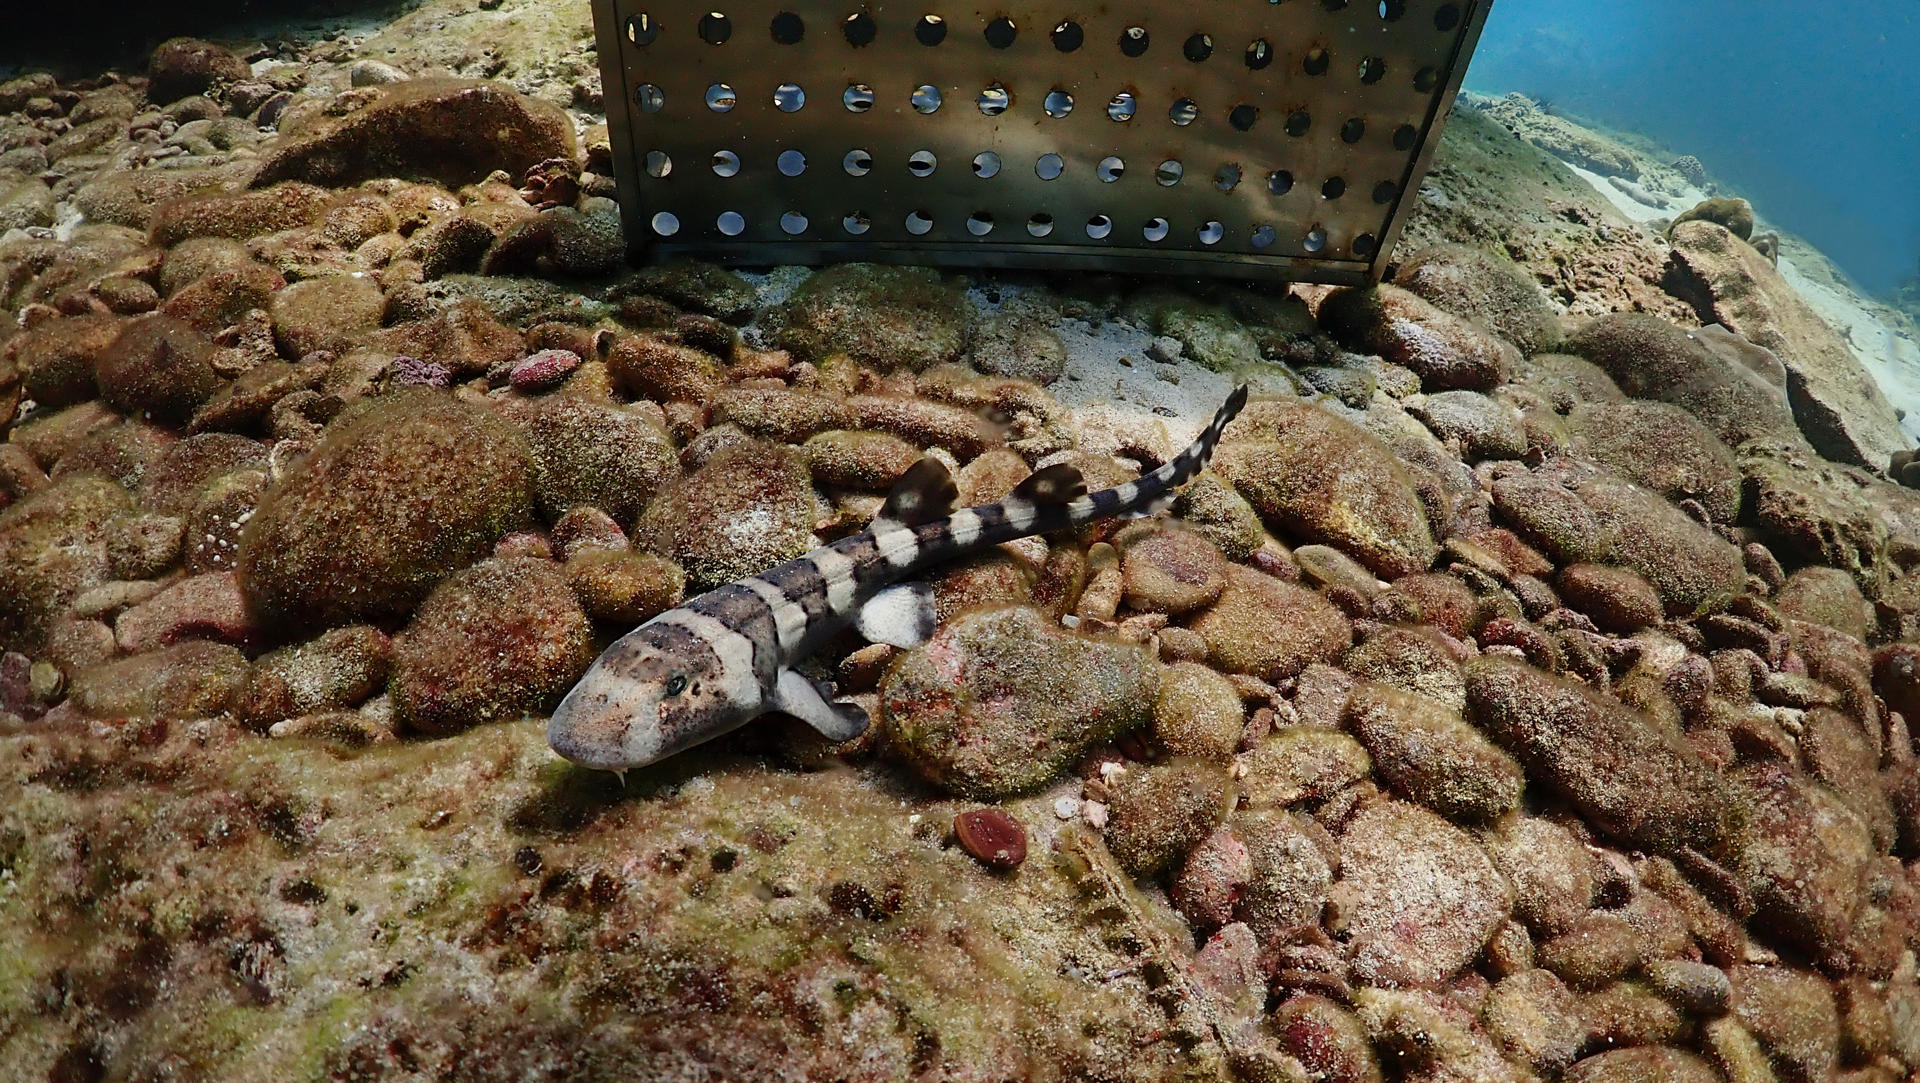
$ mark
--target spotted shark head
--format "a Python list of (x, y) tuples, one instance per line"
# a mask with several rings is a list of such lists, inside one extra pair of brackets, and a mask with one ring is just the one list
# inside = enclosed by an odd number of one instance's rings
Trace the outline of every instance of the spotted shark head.
[(683, 625), (656, 622), (643, 625), (609, 647), (585, 678), (569, 692), (550, 718), (547, 734), (549, 745), (568, 760), (587, 767), (619, 772), (653, 763), (738, 727), (762, 711), (756, 685), (745, 684), (711, 645)]

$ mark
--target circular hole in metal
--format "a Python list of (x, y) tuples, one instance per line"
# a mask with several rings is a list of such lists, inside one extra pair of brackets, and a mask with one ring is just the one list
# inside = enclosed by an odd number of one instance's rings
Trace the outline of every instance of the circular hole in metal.
[(721, 234), (730, 237), (738, 236), (745, 230), (745, 218), (736, 211), (724, 211), (716, 218), (716, 227)]
[(989, 45), (997, 49), (1004, 49), (1012, 45), (1017, 36), (1017, 27), (1011, 19), (1003, 15), (990, 21), (984, 29), (983, 34)]
[(671, 174), (672, 168), (672, 162), (670, 157), (665, 151), (653, 150), (648, 152), (645, 158), (645, 169), (648, 175), (655, 178), (663, 178)]
[(930, 150), (919, 150), (910, 155), (908, 161), (908, 169), (915, 177), (924, 178), (930, 176), (934, 173), (937, 165), (937, 158)]
[(1118, 180), (1125, 173), (1125, 165), (1123, 160), (1116, 156), (1109, 156), (1102, 159), (1096, 167), (1096, 174), (1102, 182), (1111, 183)]
[(777, 167), (784, 176), (791, 177), (796, 177), (804, 173), (807, 163), (804, 153), (796, 149), (786, 149), (779, 154), (777, 160)]
[(1064, 170), (1064, 161), (1060, 155), (1053, 153), (1046, 153), (1037, 159), (1035, 169), (1036, 174), (1040, 179), (1050, 181), (1058, 178)]
[(1234, 190), (1242, 179), (1242, 170), (1237, 164), (1227, 163), (1218, 168), (1214, 176), (1214, 185), (1219, 191), (1226, 192)]
[(1340, 130), (1340, 139), (1349, 145), (1357, 143), (1364, 137), (1366, 125), (1364, 119), (1357, 117), (1351, 117), (1344, 122)]
[(1205, 245), (1215, 245), (1224, 238), (1225, 232), (1223, 224), (1218, 221), (1210, 220), (1202, 225), (1197, 231), (1198, 239)]
[(1179, 183), (1183, 176), (1184, 170), (1182, 163), (1174, 159), (1163, 160), (1156, 168), (1154, 174), (1156, 182), (1161, 186), (1171, 187)]
[(994, 228), (994, 223), (991, 214), (983, 211), (978, 211), (969, 216), (967, 223), (968, 232), (977, 237), (983, 237), (989, 234)]
[(732, 30), (730, 18), (719, 12), (708, 12), (698, 21), (698, 34), (703, 41), (711, 45), (720, 45), (729, 40)]
[(1439, 70), (1432, 66), (1426, 66), (1419, 69), (1414, 75), (1414, 86), (1417, 91), (1423, 93), (1431, 92), (1438, 86), (1439, 78)]
[(1250, 245), (1256, 249), (1263, 249), (1272, 245), (1277, 237), (1274, 227), (1262, 224), (1255, 227), (1250, 236)]
[(1327, 238), (1326, 231), (1322, 227), (1314, 226), (1306, 235), (1303, 241), (1303, 248), (1310, 253), (1317, 253), (1325, 249)]
[(1385, 21), (1397, 21), (1405, 15), (1407, 6), (1404, 0), (1379, 0), (1377, 11), (1380, 18)]
[(1365, 84), (1371, 85), (1379, 82), (1384, 76), (1386, 72), (1386, 63), (1383, 58), (1376, 56), (1370, 56), (1363, 59), (1359, 67), (1359, 78)]
[(710, 110), (723, 113), (731, 110), (737, 103), (737, 96), (732, 87), (724, 83), (716, 83), (709, 86), (705, 94), (705, 101)]
[(776, 44), (787, 45), (797, 44), (803, 38), (805, 30), (804, 22), (798, 14), (790, 11), (782, 11), (774, 16), (770, 24), (770, 33)]
[(921, 114), (930, 114), (938, 110), (942, 103), (942, 95), (938, 88), (931, 85), (921, 85), (915, 89), (911, 96), (912, 107)]
[(777, 87), (774, 93), (773, 101), (777, 108), (783, 112), (792, 113), (797, 111), (805, 105), (805, 94), (803, 89), (795, 83), (783, 83)]
[(657, 85), (646, 83), (636, 88), (634, 94), (637, 107), (644, 113), (657, 113), (664, 107), (664, 92)]
[(937, 15), (929, 14), (924, 16), (915, 24), (914, 37), (924, 46), (937, 46), (944, 40), (948, 29), (943, 18)]
[(1044, 109), (1050, 117), (1063, 118), (1071, 114), (1074, 104), (1072, 95), (1065, 90), (1056, 88), (1048, 93), (1043, 103)]
[(983, 179), (991, 178), (997, 175), (1002, 165), (1001, 157), (995, 152), (988, 151), (977, 154), (974, 158), (972, 163), (974, 174)]
[(1305, 73), (1310, 76), (1323, 76), (1330, 70), (1331, 56), (1325, 48), (1314, 48), (1305, 54), (1302, 65)]
[(1150, 41), (1150, 35), (1145, 28), (1138, 26), (1129, 26), (1122, 31), (1119, 40), (1120, 51), (1129, 58), (1137, 58), (1147, 51)]
[(908, 232), (916, 236), (923, 236), (933, 228), (933, 220), (930, 212), (923, 210), (915, 210), (907, 215), (905, 222)]
[(1251, 70), (1262, 70), (1269, 66), (1272, 62), (1274, 55), (1272, 46), (1265, 38), (1259, 38), (1250, 43), (1247, 47), (1244, 56), (1245, 65)]
[(1004, 86), (995, 83), (982, 90), (977, 100), (979, 111), (985, 116), (997, 116), (1005, 112), (1010, 107), (1011, 95)]
[(780, 224), (783, 231), (790, 236), (798, 235), (807, 229), (809, 222), (805, 215), (795, 211), (788, 211), (781, 216)]
[(1258, 109), (1245, 103), (1235, 106), (1229, 113), (1229, 124), (1237, 130), (1244, 132), (1250, 130), (1255, 124), (1258, 118)]
[(1169, 118), (1175, 126), (1186, 126), (1191, 124), (1198, 118), (1199, 108), (1196, 102), (1190, 98), (1181, 98), (1170, 107)]
[(1377, 244), (1372, 234), (1363, 233), (1353, 238), (1352, 249), (1356, 256), (1366, 257), (1372, 255)]
[(1058, 52), (1069, 53), (1075, 51), (1081, 47), (1084, 42), (1084, 30), (1076, 21), (1066, 20), (1057, 25), (1051, 32), (1051, 39)]
[(1030, 235), (1037, 237), (1046, 237), (1053, 231), (1054, 225), (1052, 215), (1042, 212), (1031, 216), (1027, 223), (1027, 229)]
[(1418, 133), (1414, 126), (1408, 124), (1396, 128), (1391, 138), (1392, 145), (1397, 150), (1406, 151), (1412, 149), (1418, 139)]
[(862, 211), (856, 211), (843, 216), (842, 225), (845, 232), (854, 235), (860, 235), (866, 233), (871, 227), (871, 220), (868, 214)]
[(679, 219), (672, 212), (663, 211), (655, 213), (650, 220), (650, 227), (656, 235), (664, 237), (672, 236), (678, 232), (680, 227)]
[(1112, 121), (1119, 122), (1128, 122), (1134, 117), (1138, 105), (1133, 94), (1127, 91), (1121, 91), (1112, 97), (1107, 108), (1107, 114)]
[(735, 152), (728, 150), (715, 151), (712, 160), (712, 169), (715, 174), (721, 177), (731, 177), (737, 175), (740, 170), (740, 159)]
[(630, 17), (626, 21), (625, 28), (627, 39), (630, 43), (639, 46), (649, 45), (657, 38), (658, 30), (657, 24), (650, 14), (641, 13)]
[(1289, 136), (1298, 137), (1303, 136), (1309, 131), (1312, 121), (1310, 113), (1304, 109), (1298, 109), (1288, 115), (1285, 125), (1285, 131)]
[(1452, 31), (1460, 23), (1460, 8), (1456, 4), (1448, 3), (1440, 6), (1436, 11), (1434, 17), (1434, 24), (1436, 29), (1442, 32)]
[(1107, 215), (1097, 214), (1088, 219), (1085, 230), (1088, 237), (1092, 239), (1103, 239), (1111, 234), (1113, 227), (1113, 222)]
[(1191, 62), (1198, 63), (1207, 60), (1212, 54), (1214, 45), (1210, 35), (1203, 33), (1196, 33), (1189, 36), (1183, 44), (1182, 50), (1184, 57)]
[(848, 112), (863, 113), (871, 109), (875, 102), (875, 94), (871, 87), (865, 84), (851, 84), (843, 94), (843, 102)]
[(1270, 194), (1277, 195), (1284, 195), (1291, 191), (1294, 184), (1294, 178), (1291, 172), (1286, 170), (1276, 170), (1269, 173), (1267, 177), (1267, 188)]
[(1380, 205), (1384, 205), (1392, 202), (1398, 197), (1399, 189), (1397, 183), (1390, 181), (1382, 181), (1375, 186), (1372, 193), (1373, 202)]
[(1143, 238), (1150, 242), (1158, 242), (1165, 239), (1170, 231), (1170, 224), (1164, 217), (1156, 217), (1151, 219), (1143, 226), (1142, 233)]
[(1330, 200), (1340, 198), (1346, 190), (1347, 185), (1343, 177), (1336, 176), (1328, 178), (1323, 184), (1321, 191), (1322, 197)]
[(862, 47), (872, 42), (877, 34), (877, 24), (871, 16), (863, 11), (848, 15), (842, 22), (842, 33), (849, 45), (856, 47)]
[(853, 176), (866, 176), (871, 170), (873, 161), (870, 153), (862, 149), (855, 149), (849, 151), (843, 158), (844, 171)]

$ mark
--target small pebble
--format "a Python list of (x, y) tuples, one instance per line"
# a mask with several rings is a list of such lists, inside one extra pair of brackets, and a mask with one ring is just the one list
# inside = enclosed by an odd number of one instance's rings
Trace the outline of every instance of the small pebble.
[(1022, 825), (1005, 811), (995, 808), (982, 808), (957, 815), (954, 820), (954, 829), (961, 846), (971, 855), (989, 867), (999, 869), (1014, 869), (1024, 861), (1027, 850), (1026, 834)]
[(527, 392), (548, 390), (559, 385), (582, 363), (581, 356), (569, 350), (559, 349), (547, 349), (536, 352), (513, 366), (509, 374), (509, 382), (515, 389)]

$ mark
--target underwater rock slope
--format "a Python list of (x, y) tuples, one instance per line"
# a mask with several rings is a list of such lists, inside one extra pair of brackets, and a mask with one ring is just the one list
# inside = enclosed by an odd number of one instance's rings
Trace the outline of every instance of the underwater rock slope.
[[(169, 42), (142, 75), (0, 83), (0, 966), (0, 1059), (18, 1079), (602, 1079), (1901, 1080), (1920, 1070), (1920, 762), (1920, 495), (1884, 476), (1901, 442), (1876, 391), (1733, 231), (1703, 219), (1658, 237), (1623, 220), (1545, 152), (1471, 111), (1448, 134), (1396, 283), (1369, 290), (1193, 288), (1092, 277), (1035, 284), (863, 265), (747, 276), (704, 264), (625, 268), (581, 4), (514, 33), (508, 4), (425, 4), (359, 49), (347, 38), (240, 57), (208, 42)], [(619, 781), (555, 758), (540, 720), (609, 640), (685, 598), (863, 527), (922, 454), (943, 459), (969, 505), (1001, 499), (1038, 467), (1070, 462), (1098, 489), (1165, 462), (1238, 380), (1257, 393), (1170, 516), (1013, 543), (935, 571), (936, 633), (913, 650), (836, 639), (808, 665), (876, 721), (845, 746), (777, 717)], [(1609, 148), (1559, 127), (1536, 134), (1624, 177)], [(1103, 399), (1144, 371), (1161, 391), (1158, 413)]]

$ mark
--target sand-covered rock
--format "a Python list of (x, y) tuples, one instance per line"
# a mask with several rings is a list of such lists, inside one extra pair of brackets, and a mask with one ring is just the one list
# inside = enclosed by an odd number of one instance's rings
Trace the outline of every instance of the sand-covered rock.
[(1143, 647), (1076, 635), (1049, 624), (1036, 610), (1020, 607), (969, 613), (941, 627), (927, 644), (912, 651), (890, 669), (880, 691), (881, 718), (895, 752), (914, 773), (949, 792), (978, 797), (1006, 796), (1042, 786), (1090, 744), (1139, 727), (1147, 721), (1159, 682), (1158, 668)]
[(250, 666), (235, 708), (250, 727), (263, 731), (280, 721), (308, 714), (352, 709), (386, 688), (392, 657), (392, 644), (388, 635), (369, 625), (353, 625), (330, 630), (309, 641), (284, 647), (256, 659)]
[(525, 440), (513, 427), (488, 412), (440, 392), (413, 390), (389, 395), (329, 430), (318, 449), (271, 491), (247, 526), (239, 551), (238, 578), (251, 608), (269, 627), (306, 627), (403, 618), (446, 575), (490, 553), (496, 538), (531, 518), (533, 462)]

